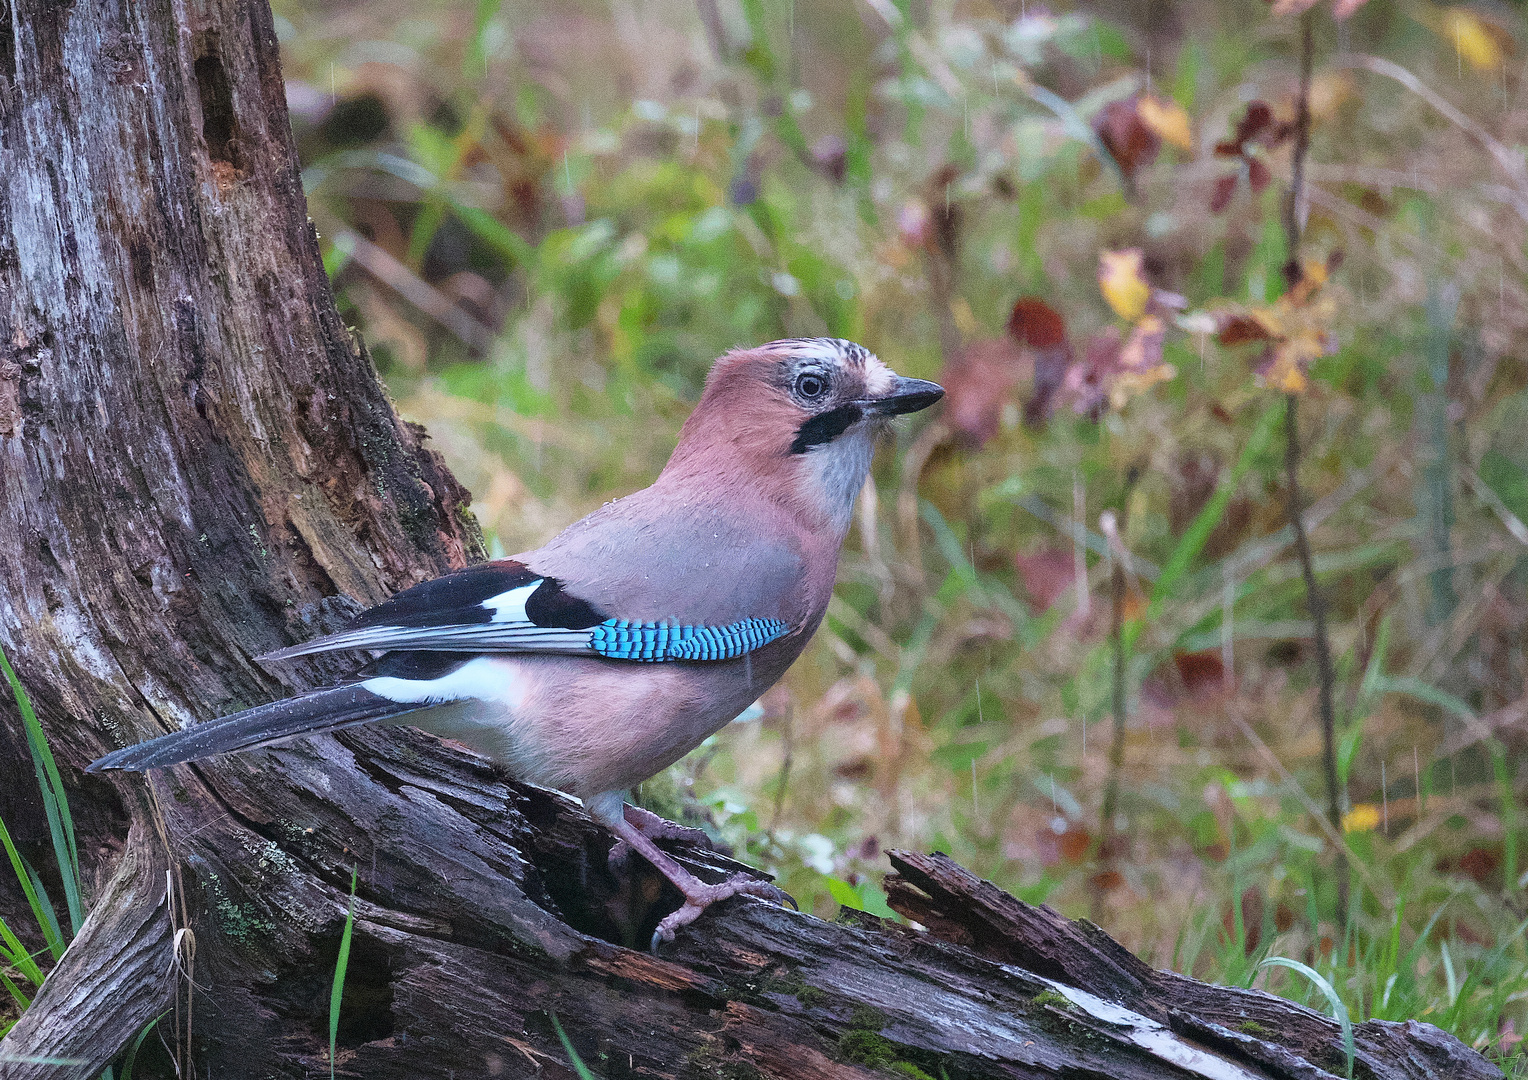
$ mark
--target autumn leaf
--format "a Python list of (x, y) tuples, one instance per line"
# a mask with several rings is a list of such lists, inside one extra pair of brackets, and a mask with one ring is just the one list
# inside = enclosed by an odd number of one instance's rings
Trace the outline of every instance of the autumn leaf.
[(1050, 416), (1055, 395), (1062, 385), (1072, 361), (1072, 349), (1067, 340), (1064, 319), (1041, 299), (1034, 297), (1025, 297), (1018, 300), (1013, 307), (1007, 326), (1010, 337), (1030, 349), (1033, 355), (1033, 389), (1023, 408), (1023, 421), (1032, 428), (1041, 424)]
[(1122, 318), (1134, 322), (1145, 314), (1151, 291), (1144, 277), (1144, 258), (1140, 248), (1100, 252), (1099, 282), (1101, 291), (1112, 309)]
[(1353, 806), (1342, 818), (1343, 832), (1360, 832), (1373, 831), (1381, 822), (1381, 816), (1380, 808), (1368, 803), (1360, 803)]
[(1121, 349), (1119, 359), (1120, 366), (1126, 373), (1145, 373), (1163, 366), (1163, 342), (1165, 335), (1165, 324), (1159, 316), (1147, 314), (1137, 323)]
[(1064, 319), (1041, 299), (1034, 297), (1024, 297), (1015, 302), (1007, 326), (1009, 335), (1024, 344), (1036, 348), (1051, 348), (1064, 344), (1066, 337)]
[(1096, 421), (1101, 417), (1110, 399), (1110, 384), (1117, 370), (1119, 353), (1122, 345), (1122, 336), (1117, 327), (1108, 327), (1088, 340), (1081, 360), (1068, 368), (1062, 389), (1064, 396), (1071, 401), (1074, 412)]
[(1251, 315), (1233, 314), (1225, 318), (1220, 322), (1217, 339), (1221, 345), (1232, 346), (1257, 341), (1266, 341), (1271, 339), (1272, 335), (1264, 324)]
[(1442, 11), (1439, 34), (1454, 45), (1458, 54), (1476, 70), (1493, 72), (1500, 68), (1505, 59), (1506, 51), (1503, 43), (1510, 44), (1510, 38), (1499, 28), (1487, 22), (1477, 13), (1466, 7), (1453, 7)]
[(1329, 330), (1338, 310), (1335, 299), (1323, 290), (1332, 271), (1341, 263), (1340, 251), (1323, 261), (1306, 260), (1299, 266), (1299, 275), (1284, 296), (1271, 305), (1229, 308), (1216, 313), (1219, 322), (1218, 339), (1224, 346), (1260, 342), (1265, 344), (1253, 368), (1264, 385), (1284, 393), (1301, 393), (1308, 386), (1308, 370), (1316, 359), (1333, 351), (1335, 345)]
[(1138, 107), (1137, 99), (1130, 98), (1111, 102), (1098, 111), (1093, 122), (1093, 128), (1101, 143), (1113, 158), (1128, 181), (1138, 169), (1153, 162), (1160, 148), (1162, 138), (1145, 120)]
[(1165, 101), (1152, 96), (1143, 96), (1137, 101), (1136, 110), (1141, 121), (1162, 140), (1187, 152), (1192, 152), (1194, 148), (1190, 119), (1183, 107), (1170, 100)]
[(1227, 175), (1217, 178), (1210, 202), (1210, 209), (1212, 213), (1219, 213), (1225, 210), (1229, 204), (1234, 194), (1239, 174), (1232, 173)]
[(1031, 361), (1017, 342), (1010, 339), (977, 340), (966, 346), (940, 373), (939, 380), (946, 390), (945, 422), (950, 425), (959, 444), (968, 449), (979, 449), (997, 434), (1001, 427), (1004, 408), (1014, 402), (1015, 390), (1031, 365)]
[(1254, 194), (1262, 192), (1271, 179), (1271, 172), (1268, 167), (1263, 161), (1253, 158), (1248, 163), (1248, 174), (1249, 186)]
[[(1262, 101), (1251, 101), (1238, 123), (1232, 138), (1218, 143), (1214, 151), (1216, 156), (1238, 159), (1246, 170), (1249, 186), (1254, 194), (1261, 192), (1271, 180), (1271, 172), (1265, 162), (1254, 153), (1257, 146), (1271, 148), (1288, 139), (1292, 133), (1292, 124), (1277, 121), (1272, 107)], [(1239, 176), (1238, 172), (1217, 178), (1209, 204), (1212, 213), (1220, 213), (1228, 207), (1234, 195)]]

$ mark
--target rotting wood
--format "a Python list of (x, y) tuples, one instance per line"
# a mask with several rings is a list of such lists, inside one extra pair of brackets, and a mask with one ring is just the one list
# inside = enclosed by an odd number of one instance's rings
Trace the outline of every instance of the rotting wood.
[[(315, 660), (278, 677), (249, 657), (331, 626), (361, 603), (481, 555), (465, 493), (389, 403), (365, 354), (338, 318), (303, 205), (270, 14), (264, 1), (0, 0), (0, 639), (30, 688), (70, 784), (93, 909), (86, 928), (0, 1049), (0, 1056), (77, 1059), (77, 1066), (7, 1063), (6, 1079), (93, 1077), (155, 1016), (178, 1003), (159, 1028), (189, 1073), (222, 1077), (304, 1077), (327, 1072), (328, 990), (354, 869), (360, 881), (336, 1072), (369, 1078), (573, 1075), (549, 1017), (558, 1016), (586, 1062), (603, 1077), (1079, 1077), (1326, 1077), (1341, 1068), (1335, 1023), (1265, 994), (1217, 989), (1147, 968), (1098, 930), (1019, 903), (940, 857), (895, 853), (890, 899), (928, 932), (854, 916), (832, 924), (746, 899), (719, 906), (656, 958), (629, 949), (677, 899), (639, 863), (619, 877), (606, 865), (609, 840), (565, 797), (507, 782), (482, 760), (409, 728), (365, 730), (141, 777), (85, 778), (78, 768), (111, 747), (270, 698), (335, 674), (339, 660)], [(1359, 1025), (1360, 1077), (1498, 1077), (1498, 1072), (1427, 1024)], [(32, 780), (24, 751), (0, 755), (0, 809), (21, 822)], [(152, 1039), (136, 1076), (171, 1076), (171, 1061)], [(697, 872), (724, 873), (733, 865), (715, 854), (683, 852)], [(15, 712), (2, 703), (4, 746), (19, 751)]]

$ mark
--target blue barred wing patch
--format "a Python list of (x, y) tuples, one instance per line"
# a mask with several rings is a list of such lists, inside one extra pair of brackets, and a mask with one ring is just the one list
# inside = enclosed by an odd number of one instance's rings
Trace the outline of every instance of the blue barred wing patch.
[(725, 626), (693, 626), (611, 619), (593, 627), (588, 646), (597, 654), (614, 659), (654, 662), (673, 660), (723, 660), (739, 657), (784, 635), (789, 627), (782, 620), (750, 618)]

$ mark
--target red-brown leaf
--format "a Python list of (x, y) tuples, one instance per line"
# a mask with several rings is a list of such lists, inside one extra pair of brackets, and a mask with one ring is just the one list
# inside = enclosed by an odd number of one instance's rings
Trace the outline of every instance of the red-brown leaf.
[(1267, 185), (1271, 179), (1271, 172), (1265, 163), (1258, 159), (1254, 158), (1249, 160), (1249, 182), (1253, 193), (1260, 193)]
[(1219, 692), (1224, 687), (1225, 671), (1219, 651), (1203, 651), (1190, 653), (1175, 653), (1173, 660), (1184, 689), (1190, 696)]
[(1274, 115), (1270, 106), (1262, 101), (1256, 100), (1249, 103), (1247, 110), (1237, 127), (1234, 138), (1239, 147), (1243, 147), (1246, 143), (1255, 139), (1274, 123)]
[(1127, 177), (1133, 176), (1137, 169), (1151, 163), (1160, 149), (1161, 139), (1140, 118), (1135, 97), (1113, 102), (1103, 107), (1094, 118), (1093, 127), (1100, 140)]
[(1224, 211), (1230, 203), (1235, 191), (1237, 180), (1237, 175), (1233, 173), (1217, 178), (1210, 203), (1210, 209), (1212, 213), (1219, 213)]
[(1259, 321), (1249, 316), (1241, 315), (1233, 315), (1223, 323), (1217, 336), (1218, 343), (1228, 346), (1232, 346), (1251, 342), (1271, 340), (1272, 336), (1268, 329)]
[(1023, 297), (1015, 303), (1007, 325), (1008, 334), (1016, 340), (1033, 348), (1046, 349), (1062, 345), (1066, 339), (1065, 323), (1062, 317), (1041, 299), (1034, 297)]

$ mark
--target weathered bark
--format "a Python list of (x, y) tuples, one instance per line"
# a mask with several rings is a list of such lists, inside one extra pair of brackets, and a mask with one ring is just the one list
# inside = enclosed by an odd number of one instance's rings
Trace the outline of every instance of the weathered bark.
[[(265, 0), (0, 0), (0, 639), (32, 692), (72, 789), (93, 905), (89, 922), (0, 1050), (6, 1077), (94, 1076), (154, 1016), (188, 1076), (299, 1077), (326, 1072), (329, 986), (354, 874), (356, 926), (340, 1026), (340, 1073), (368, 1077), (572, 1075), (549, 1017), (558, 1015), (586, 1061), (603, 1076), (856, 1077), (903, 1062), (953, 1077), (1189, 1077), (1195, 1060), (1224, 1076), (1315, 1077), (1341, 1070), (1335, 1024), (1261, 993), (1222, 991), (1147, 969), (1099, 931), (1020, 904), (940, 858), (897, 854), (892, 901), (932, 930), (828, 923), (748, 900), (709, 913), (659, 959), (614, 943), (639, 941), (677, 900), (641, 863), (618, 875), (607, 866), (608, 840), (568, 798), (505, 782), (480, 759), (411, 729), (371, 729), (140, 777), (86, 778), (77, 769), (109, 748), (285, 693), (293, 687), (248, 658), (331, 625), (349, 609), (479, 554), (463, 491), (390, 407), (366, 356), (338, 319), (304, 211)], [(1360, 1026), (1360, 1076), (1498, 1076), (1458, 1043), (1421, 1024)], [(0, 756), (0, 802), (17, 805), (34, 784), (23, 752)], [(1121, 1004), (1065, 1004), (1048, 978)], [(726, 871), (725, 859), (690, 853), (697, 870)], [(19, 1064), (26, 1057), (75, 1058), (74, 1066)], [(170, 1075), (165, 1054), (136, 1075)], [(317, 681), (327, 673), (317, 661), (292, 677)], [(20, 721), (2, 704), (8, 744)]]

